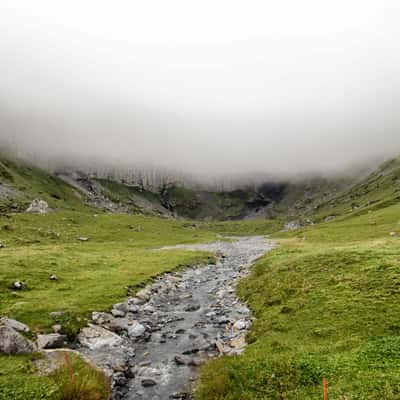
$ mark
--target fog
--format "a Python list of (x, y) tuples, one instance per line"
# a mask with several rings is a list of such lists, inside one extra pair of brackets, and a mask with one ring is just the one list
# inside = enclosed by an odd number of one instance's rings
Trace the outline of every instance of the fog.
[(140, 167), (156, 168), (162, 171), (175, 171), (201, 179), (254, 176), (285, 177), (315, 173), (333, 173), (395, 155), (400, 154), (400, 52), (398, 48), (400, 9), (399, 1), (348, 1), (323, 2), (314, 0), (269, 2), (265, 1), (119, 1), (6, 1), (0, 2), (0, 145), (52, 167), (66, 165)]

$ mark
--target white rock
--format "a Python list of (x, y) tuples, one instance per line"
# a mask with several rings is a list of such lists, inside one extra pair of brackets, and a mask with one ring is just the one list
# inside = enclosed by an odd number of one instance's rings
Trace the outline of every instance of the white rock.
[(233, 328), (237, 330), (243, 330), (247, 328), (248, 327), (248, 323), (244, 320), (240, 320), (236, 321), (233, 325)]
[(44, 214), (48, 213), (49, 209), (48, 203), (45, 201), (40, 199), (37, 199), (33, 200), (26, 211), (28, 213)]
[(128, 328), (128, 336), (136, 338), (142, 336), (145, 332), (146, 329), (145, 328), (143, 325), (136, 321), (133, 321), (132, 325)]
[(120, 336), (101, 327), (93, 325), (88, 325), (90, 326), (82, 329), (78, 336), (78, 340), (82, 345), (87, 347), (92, 350), (100, 349), (100, 348), (108, 346), (109, 347), (118, 346), (122, 344), (123, 340)]

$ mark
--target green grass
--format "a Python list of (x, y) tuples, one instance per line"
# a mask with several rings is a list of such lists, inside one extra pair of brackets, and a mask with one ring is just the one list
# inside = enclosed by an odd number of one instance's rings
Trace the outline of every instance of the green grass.
[(283, 222), (277, 219), (261, 219), (257, 220), (231, 221), (209, 222), (204, 222), (196, 224), (202, 230), (217, 232), (218, 234), (232, 236), (240, 236), (263, 235), (268, 235), (278, 231), (283, 228)]
[[(32, 215), (16, 215), (6, 218), (0, 218), (0, 241), (7, 246), (0, 250), (0, 314), (15, 318), (29, 325), (35, 330), (48, 330), (54, 321), (48, 316), (51, 311), (62, 310), (68, 312), (68, 323), (87, 317), (91, 310), (106, 310), (156, 275), (184, 265), (209, 262), (209, 254), (178, 250), (170, 251), (153, 251), (157, 247), (180, 243), (203, 242), (213, 240), (215, 235), (209, 232), (186, 227), (183, 222), (140, 216), (116, 215), (98, 215), (70, 212), (58, 212), (42, 216)], [(26, 290), (15, 292), (9, 288), (16, 279), (26, 282)], [(88, 237), (90, 241), (82, 242), (77, 240), (78, 236)], [(58, 281), (49, 281), (50, 274), (57, 275)]]
[[(196, 229), (184, 222), (143, 216), (115, 215), (66, 211), (39, 215), (17, 214), (0, 217), (0, 240), (6, 247), (0, 250), (0, 314), (16, 319), (29, 325), (34, 333), (50, 331), (53, 324), (62, 323), (63, 332), (73, 339), (81, 327), (86, 324), (91, 311), (109, 310), (112, 305), (125, 299), (128, 295), (132, 295), (143, 285), (158, 274), (188, 265), (213, 262), (214, 258), (209, 253), (179, 250), (159, 251), (160, 246), (182, 243), (204, 242), (215, 240), (215, 233)], [(108, 397), (88, 397), (85, 393), (91, 392), (95, 372), (89, 370), (84, 374), (87, 378), (73, 387), (59, 377), (39, 377), (36, 373), (30, 357), (10, 357), (0, 356), (0, 399), (34, 400), (45, 399), (59, 400), (76, 399), (104, 399)], [(17, 280), (26, 282), (26, 289), (17, 292), (11, 289), (12, 283)], [(50, 318), (49, 312), (62, 310), (66, 313), (57, 320)], [(79, 242), (76, 237), (89, 237), (87, 242)], [(57, 275), (58, 281), (49, 280), (51, 274)], [(57, 385), (63, 382), (63, 389)]]
[(250, 304), (256, 318), (248, 338), (250, 343), (244, 355), (239, 357), (223, 357), (208, 364), (202, 371), (197, 393), (197, 400), (215, 400), (286, 399), (291, 400), (322, 399), (322, 377), (329, 379), (329, 399), (340, 400), (360, 399), (393, 400), (400, 398), (400, 268), (400, 237), (389, 237), (391, 231), (400, 232), (400, 204), (336, 222), (319, 225), (302, 230), (275, 235), (282, 245), (257, 263), (250, 277), (241, 282), (239, 289), (240, 296)]
[(77, 356), (73, 354), (70, 355), (71, 363), (74, 375), (74, 383), (71, 383), (67, 368), (63, 365), (56, 371), (48, 375), (39, 375), (35, 361), (43, 359), (39, 353), (26, 356), (4, 356), (0, 355), (0, 400), (93, 400), (107, 400), (109, 393), (109, 384), (105, 376), (100, 372), (94, 369)]

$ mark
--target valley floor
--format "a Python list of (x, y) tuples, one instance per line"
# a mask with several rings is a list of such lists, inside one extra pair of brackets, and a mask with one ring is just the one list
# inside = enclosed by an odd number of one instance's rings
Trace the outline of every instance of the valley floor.
[[(302, 399), (321, 399), (323, 376), (329, 380), (329, 399), (344, 400), (356, 399), (393, 400), (400, 398), (400, 230), (400, 204), (388, 207), (370, 210), (299, 230), (273, 235), (281, 245), (258, 262), (249, 277), (244, 279), (239, 286), (239, 294), (248, 304), (256, 318), (248, 338), (250, 344), (242, 356), (217, 358), (203, 368), (195, 395), (198, 400)], [(215, 241), (216, 233), (267, 234), (278, 225), (265, 222), (196, 223), (138, 216), (114, 215), (71, 212), (56, 212), (41, 216), (21, 214), (2, 217), (0, 241), (6, 246), (0, 250), (0, 313), (27, 323), (36, 332), (49, 330), (54, 323), (61, 323), (71, 339), (85, 323), (91, 311), (109, 310), (111, 305), (120, 301), (158, 274), (183, 266), (210, 262), (210, 253), (195, 253), (180, 249), (159, 252), (151, 250), (162, 246)], [(0, 399), (57, 399), (59, 395), (54, 379), (47, 377), (37, 377), (31, 357), (10, 357), (0, 356)], [(24, 280), (27, 289), (20, 291), (9, 289), (16, 280)], [(64, 309), (65, 315), (59, 320), (51, 319), (48, 313)], [(51, 274), (58, 276), (54, 282), (48, 278)]]

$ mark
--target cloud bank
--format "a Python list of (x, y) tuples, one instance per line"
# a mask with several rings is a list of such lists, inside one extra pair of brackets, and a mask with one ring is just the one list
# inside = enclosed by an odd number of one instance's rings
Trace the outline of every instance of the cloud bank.
[(205, 179), (220, 176), (232, 177), (259, 174), (270, 176), (291, 176), (301, 173), (331, 173), (361, 163), (400, 154), (400, 73), (400, 53), (398, 49), (400, 6), (396, 1), (337, 1), (330, 4), (314, 0), (277, 2), (253, 1), (150, 1), (142, 2), (74, 1), (62, 2), (17, 0), (0, 4), (0, 143), (52, 163), (100, 163), (133, 167), (146, 166), (178, 171)]

